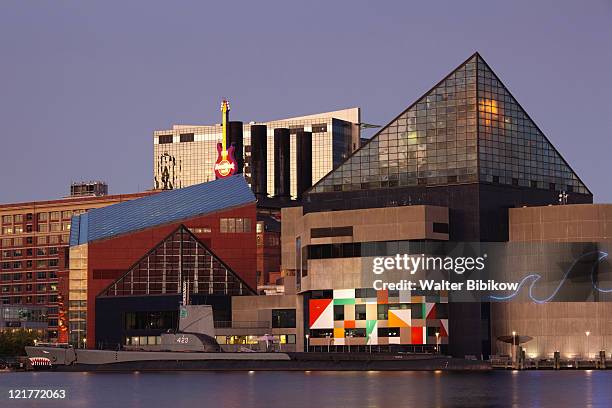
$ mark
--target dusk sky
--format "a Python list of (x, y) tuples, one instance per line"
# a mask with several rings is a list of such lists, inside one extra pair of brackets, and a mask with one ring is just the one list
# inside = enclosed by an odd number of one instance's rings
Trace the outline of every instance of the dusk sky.
[(612, 0), (572, 1), (302, 1), (216, 1), (40, 2), (3, 0), (0, 4), (0, 120), (1, 126), (0, 203), (55, 198), (67, 195), (72, 180), (107, 180), (111, 193), (135, 192), (153, 187), (152, 130), (169, 128), (173, 124), (211, 124), (220, 122), (219, 106), (222, 97), (230, 98), (232, 120), (261, 121), (360, 106), (364, 123), (386, 124), (474, 52), (479, 52), (591, 190), (597, 202), (612, 202)]

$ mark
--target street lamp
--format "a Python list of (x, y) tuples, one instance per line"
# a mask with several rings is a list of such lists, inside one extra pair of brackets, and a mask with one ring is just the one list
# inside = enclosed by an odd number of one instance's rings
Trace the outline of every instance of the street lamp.
[(512, 331), (512, 350), (513, 360), (513, 364), (515, 364), (517, 360), (516, 341), (516, 331)]
[(438, 332), (435, 333), (436, 339), (436, 352), (438, 353), (440, 352), (439, 347), (439, 337), (440, 333)]
[(589, 341), (590, 331), (586, 331), (585, 333), (586, 337), (586, 354), (587, 360), (589, 357)]
[(306, 352), (309, 352), (309, 336), (310, 338), (309, 334), (307, 334), (305, 335), (307, 343), (307, 348)]
[(82, 340), (83, 344), (83, 348), (86, 348), (86, 340), (85, 336)]

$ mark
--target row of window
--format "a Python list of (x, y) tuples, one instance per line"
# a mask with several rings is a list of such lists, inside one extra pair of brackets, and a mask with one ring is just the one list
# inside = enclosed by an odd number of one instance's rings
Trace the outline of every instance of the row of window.
[[(0, 304), (4, 305), (15, 304), (30, 304), (34, 303), (34, 296), (2, 296), (0, 299)], [(47, 297), (42, 295), (39, 299), (46, 298), (46, 300), (37, 303), (45, 304), (48, 303), (53, 303), (57, 302), (57, 295), (50, 295)], [(48, 326), (56, 326), (57, 323), (52, 324), (50, 319), (49, 321)]]
[[(25, 273), (25, 280), (29, 281), (33, 279), (34, 272), (27, 272), (23, 273), (19, 272), (17, 273), (6, 273), (0, 274), (0, 280), (4, 282), (12, 280), (18, 281), (22, 280)], [(53, 271), (40, 271), (36, 273), (36, 279), (41, 280), (49, 278), (50, 279), (57, 279), (57, 274)]]
[[(64, 223), (58, 223), (42, 224), (37, 224), (37, 232), (45, 233), (46, 232), (54, 232), (69, 231), (70, 229), (71, 223), (68, 222)], [(22, 225), (6, 226), (2, 227), (2, 234), (5, 235), (28, 233), (34, 232), (33, 229), (33, 225), (29, 224), (25, 225), (25, 227)]]
[[(27, 292), (32, 292), (34, 287), (31, 283), (26, 285), (5, 285), (0, 288), (0, 293), (5, 294), (12, 292), (16, 293)], [(53, 283), (51, 284), (42, 283), (40, 284), (36, 284), (36, 292), (53, 292), (57, 290), (57, 284)]]
[[(305, 248), (307, 259), (322, 259), (337, 258), (358, 257), (387, 256), (399, 253), (418, 253), (419, 249), (431, 251), (434, 247), (431, 242), (412, 240), (410, 241), (383, 241), (363, 242), (324, 244), (309, 245)], [(436, 223), (436, 233), (448, 233), (448, 224), (442, 223)]]
[[(400, 303), (396, 304), (377, 304), (377, 320), (388, 320), (388, 310), (404, 310), (411, 309), (411, 319), (426, 319), (423, 308), (423, 303), (415, 303), (411, 304), (405, 303)], [(346, 307), (354, 307), (354, 319), (350, 320), (367, 320), (366, 313), (367, 304), (357, 304), (355, 305), (334, 305), (333, 313), (335, 321), (341, 321), (345, 320)], [(448, 304), (444, 303), (436, 304), (436, 318), (441, 319), (448, 319)]]
[[(27, 257), (34, 257), (34, 248), (28, 248), (24, 249), (4, 250), (2, 252), (2, 257), (4, 258), (17, 257), (21, 257), (25, 255)], [(40, 247), (36, 249), (36, 256), (50, 256), (57, 255), (60, 250), (56, 247)]]
[[(3, 261), (1, 265), (2, 270), (16, 269), (29, 268), (33, 268), (34, 264), (33, 260), (28, 260), (24, 262), (22, 261), (17, 261), (9, 262)], [(59, 259), (50, 259), (46, 260), (36, 260), (36, 268), (39, 269), (50, 267), (58, 267), (59, 263)]]
[(1, 241), (3, 248), (16, 247), (27, 245), (41, 245), (65, 243), (65, 244), (69, 243), (69, 234), (61, 235), (41, 236), (33, 237), (31, 236), (27, 237), (3, 238)]
[(5, 215), (1, 218), (3, 224), (21, 223), (31, 221), (33, 221), (35, 215), (37, 221), (59, 221), (62, 219), (71, 219), (72, 215), (77, 215), (82, 213), (86, 210), (78, 210), (74, 211), (70, 210), (64, 211), (58, 211), (35, 213), (37, 214), (29, 213), (25, 214)]
[[(254, 345), (258, 344), (262, 341), (260, 336), (215, 336), (218, 343), (224, 345), (224, 344), (231, 345)], [(280, 335), (273, 335), (269, 341), (274, 344), (296, 344), (296, 334), (282, 334)]]
[[(369, 288), (355, 288), (355, 299), (376, 299), (378, 295), (378, 291), (371, 287)], [(314, 290), (310, 292), (310, 299), (333, 299), (333, 290)], [(417, 289), (411, 291), (411, 296), (428, 296), (432, 292)], [(400, 294), (400, 290), (387, 290), (388, 299), (399, 298)], [(407, 308), (408, 303), (404, 304), (398, 304), (392, 307), (396, 309)]]
[[(310, 338), (325, 338), (334, 339), (334, 333), (332, 329), (310, 329)], [(400, 328), (387, 327), (383, 328), (378, 328), (377, 333), (378, 337), (400, 337)], [(344, 338), (361, 337), (366, 337), (366, 328), (353, 328), (351, 329), (344, 329)], [(426, 335), (429, 337), (433, 337), (440, 331), (440, 327), (426, 327)]]
[(246, 233), (251, 232), (251, 218), (220, 218), (220, 233)]

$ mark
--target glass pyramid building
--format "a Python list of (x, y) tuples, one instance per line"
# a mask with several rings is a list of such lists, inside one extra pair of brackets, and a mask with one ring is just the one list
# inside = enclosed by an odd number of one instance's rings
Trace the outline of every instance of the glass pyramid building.
[(591, 195), (592, 194), (478, 53), (475, 53), (423, 96), (377, 133), (363, 146), (338, 167), (323, 178), (311, 189), (310, 193), (358, 191), (386, 188), (419, 186), (423, 187), (477, 183), (487, 183)]
[(185, 227), (182, 225), (160, 243), (99, 295), (101, 297), (157, 295), (182, 293), (182, 285), (186, 281), (189, 293), (207, 295), (226, 295), (235, 296), (256, 294), (253, 290), (234, 272), (216, 256)]

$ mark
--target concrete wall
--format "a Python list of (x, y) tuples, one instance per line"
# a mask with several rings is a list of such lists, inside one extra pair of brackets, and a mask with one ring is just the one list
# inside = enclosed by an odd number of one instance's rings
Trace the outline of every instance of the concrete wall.
[[(491, 308), (492, 321), (491, 326), (493, 339), (503, 335), (511, 335), (514, 330), (520, 335), (530, 336), (534, 339), (524, 345), (528, 356), (550, 357), (554, 351), (560, 351), (562, 358), (589, 353), (591, 356), (603, 349), (609, 354), (612, 350), (612, 302), (551, 302), (543, 304), (510, 302), (512, 303), (492, 303)], [(612, 204), (578, 204), (574, 205), (517, 208), (509, 209), (510, 242), (597, 242), (609, 248), (612, 243)], [(510, 345), (494, 341), (492, 347), (495, 354), (510, 354)], [(609, 259), (600, 265), (600, 272), (610, 271)], [(588, 339), (585, 332), (590, 332)]]
[[(308, 213), (304, 215), (302, 207), (286, 208), (282, 210), (282, 230), (281, 235), (282, 269), (290, 270), (295, 269), (295, 241), (297, 237), (301, 237), (302, 246), (313, 244), (326, 244), (333, 243), (428, 239), (441, 240), (449, 240), (449, 234), (433, 232), (433, 222), (449, 224), (449, 218), (447, 207), (417, 205), (408, 206)], [(311, 228), (342, 227), (353, 226), (353, 236), (311, 238)]]
[(513, 208), (509, 210), (510, 232), (510, 241), (569, 242), (586, 242), (608, 240), (612, 240), (612, 204), (578, 204), (574, 205), (563, 205), (539, 207)]

